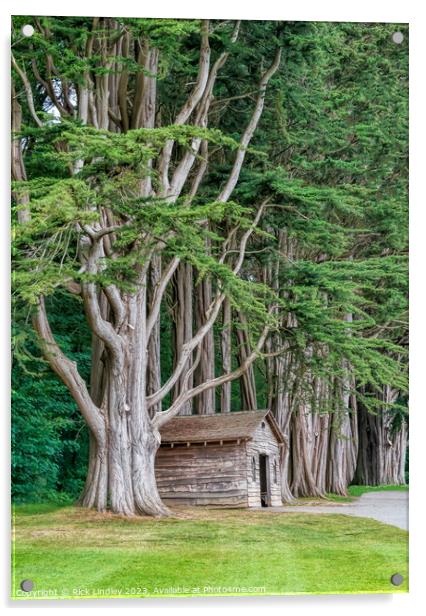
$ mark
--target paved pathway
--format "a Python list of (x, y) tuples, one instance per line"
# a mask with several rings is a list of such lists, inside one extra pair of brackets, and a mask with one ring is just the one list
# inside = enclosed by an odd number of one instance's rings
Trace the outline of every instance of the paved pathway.
[(307, 512), (315, 514), (326, 513), (333, 513), (372, 518), (381, 522), (398, 527), (408, 531), (408, 491), (378, 491), (376, 492), (370, 492), (362, 495), (354, 501), (349, 503), (336, 503), (328, 505), (299, 505), (269, 508), (263, 510), (272, 512), (276, 511), (291, 512)]

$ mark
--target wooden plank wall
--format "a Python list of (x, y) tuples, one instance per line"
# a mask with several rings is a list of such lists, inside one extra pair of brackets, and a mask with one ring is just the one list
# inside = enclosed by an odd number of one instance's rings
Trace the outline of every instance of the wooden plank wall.
[(214, 505), (247, 506), (247, 458), (244, 441), (239, 444), (216, 444), (181, 446), (170, 447), (164, 446), (159, 448), (156, 459), (156, 470), (157, 484), (160, 495), (163, 499), (179, 503), (194, 505)]
[[(246, 442), (246, 447), (247, 463), (246, 463), (248, 483), (248, 507), (261, 507), (260, 494), (260, 481), (259, 454), (263, 454), (268, 456), (269, 468), (271, 503), (272, 506), (282, 506), (280, 479), (280, 452), (279, 445), (273, 432), (266, 419), (259, 425), (254, 434), (252, 440)], [(256, 466), (256, 480), (253, 480), (252, 463), (253, 458)], [(275, 480), (274, 463), (276, 463), (276, 482)]]

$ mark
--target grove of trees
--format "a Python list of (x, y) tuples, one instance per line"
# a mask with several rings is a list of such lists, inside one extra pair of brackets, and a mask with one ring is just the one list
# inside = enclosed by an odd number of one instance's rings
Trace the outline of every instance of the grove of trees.
[[(168, 515), (156, 489), (154, 465), (162, 425), (177, 414), (205, 414), (270, 407), (286, 438), (282, 462), (282, 497), (287, 502), (298, 496), (345, 495), (350, 482), (373, 485), (405, 483), (407, 432), (408, 29), (400, 25), (404, 42), (395, 44), (392, 24), (373, 24), (18, 16), (12, 20), (12, 178), (14, 362), (13, 371), (13, 494), (16, 501), (76, 497), (81, 505), (124, 514)], [(26, 23), (35, 27), (31, 38), (20, 33)]]

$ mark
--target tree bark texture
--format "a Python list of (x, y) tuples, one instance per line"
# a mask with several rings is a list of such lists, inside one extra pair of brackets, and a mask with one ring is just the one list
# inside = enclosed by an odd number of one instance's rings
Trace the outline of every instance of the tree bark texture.
[[(173, 317), (174, 339), (173, 351), (174, 355), (174, 366), (176, 367), (177, 362), (185, 343), (191, 339), (193, 335), (193, 277), (192, 266), (189, 264), (180, 264), (175, 274), (174, 281), (173, 306)], [(185, 376), (192, 366), (192, 358), (190, 357), (187, 362), (183, 373), (174, 387), (172, 398), (174, 402), (182, 392)], [(193, 401), (190, 400), (181, 407), (180, 415), (192, 415)], [(193, 387), (193, 376), (188, 377), (188, 387)]]
[[(257, 405), (256, 386), (254, 374), (254, 368), (252, 365), (243, 375), (240, 380), (240, 391), (241, 405), (243, 410), (257, 410)], [(235, 329), (237, 344), (238, 361), (240, 364), (244, 362), (250, 351), (250, 345), (246, 319), (242, 313), (238, 313), (238, 320), (239, 324)]]
[[(198, 367), (194, 374), (194, 384), (198, 385), (215, 377), (215, 348), (213, 330), (211, 327), (201, 343), (200, 349), (201, 355)], [(195, 323), (197, 329), (203, 326), (205, 320), (205, 316), (212, 301), (212, 286), (210, 278), (204, 278), (195, 288)], [(201, 415), (214, 414), (216, 409), (215, 394), (215, 390), (208, 390), (203, 392), (194, 399), (194, 407), (195, 413)]]
[[(222, 317), (221, 348), (222, 352), (222, 366), (224, 374), (230, 374), (232, 367), (232, 356), (231, 352), (232, 336), (232, 311), (230, 302), (227, 297), (223, 302)], [(221, 412), (223, 413), (231, 411), (231, 382), (226, 382), (221, 389)]]
[[(354, 480), (356, 484), (377, 486), (378, 485), (405, 485), (405, 464), (408, 439), (407, 425), (403, 421), (397, 430), (392, 429), (392, 415), (385, 407), (376, 414), (369, 413), (359, 400), (358, 405), (358, 426), (359, 444), (356, 471)], [(383, 400), (388, 403), (394, 402), (397, 398), (399, 392), (385, 385), (382, 396)]]

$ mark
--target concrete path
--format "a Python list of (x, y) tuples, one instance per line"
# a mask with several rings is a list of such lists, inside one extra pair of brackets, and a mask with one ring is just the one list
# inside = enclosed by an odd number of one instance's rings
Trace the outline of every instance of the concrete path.
[(278, 507), (262, 510), (273, 512), (277, 511), (290, 512), (308, 512), (313, 514), (330, 513), (350, 515), (354, 516), (371, 518), (408, 531), (408, 491), (378, 491), (367, 493), (362, 495), (354, 501), (349, 503), (336, 503), (328, 505), (298, 505)]

